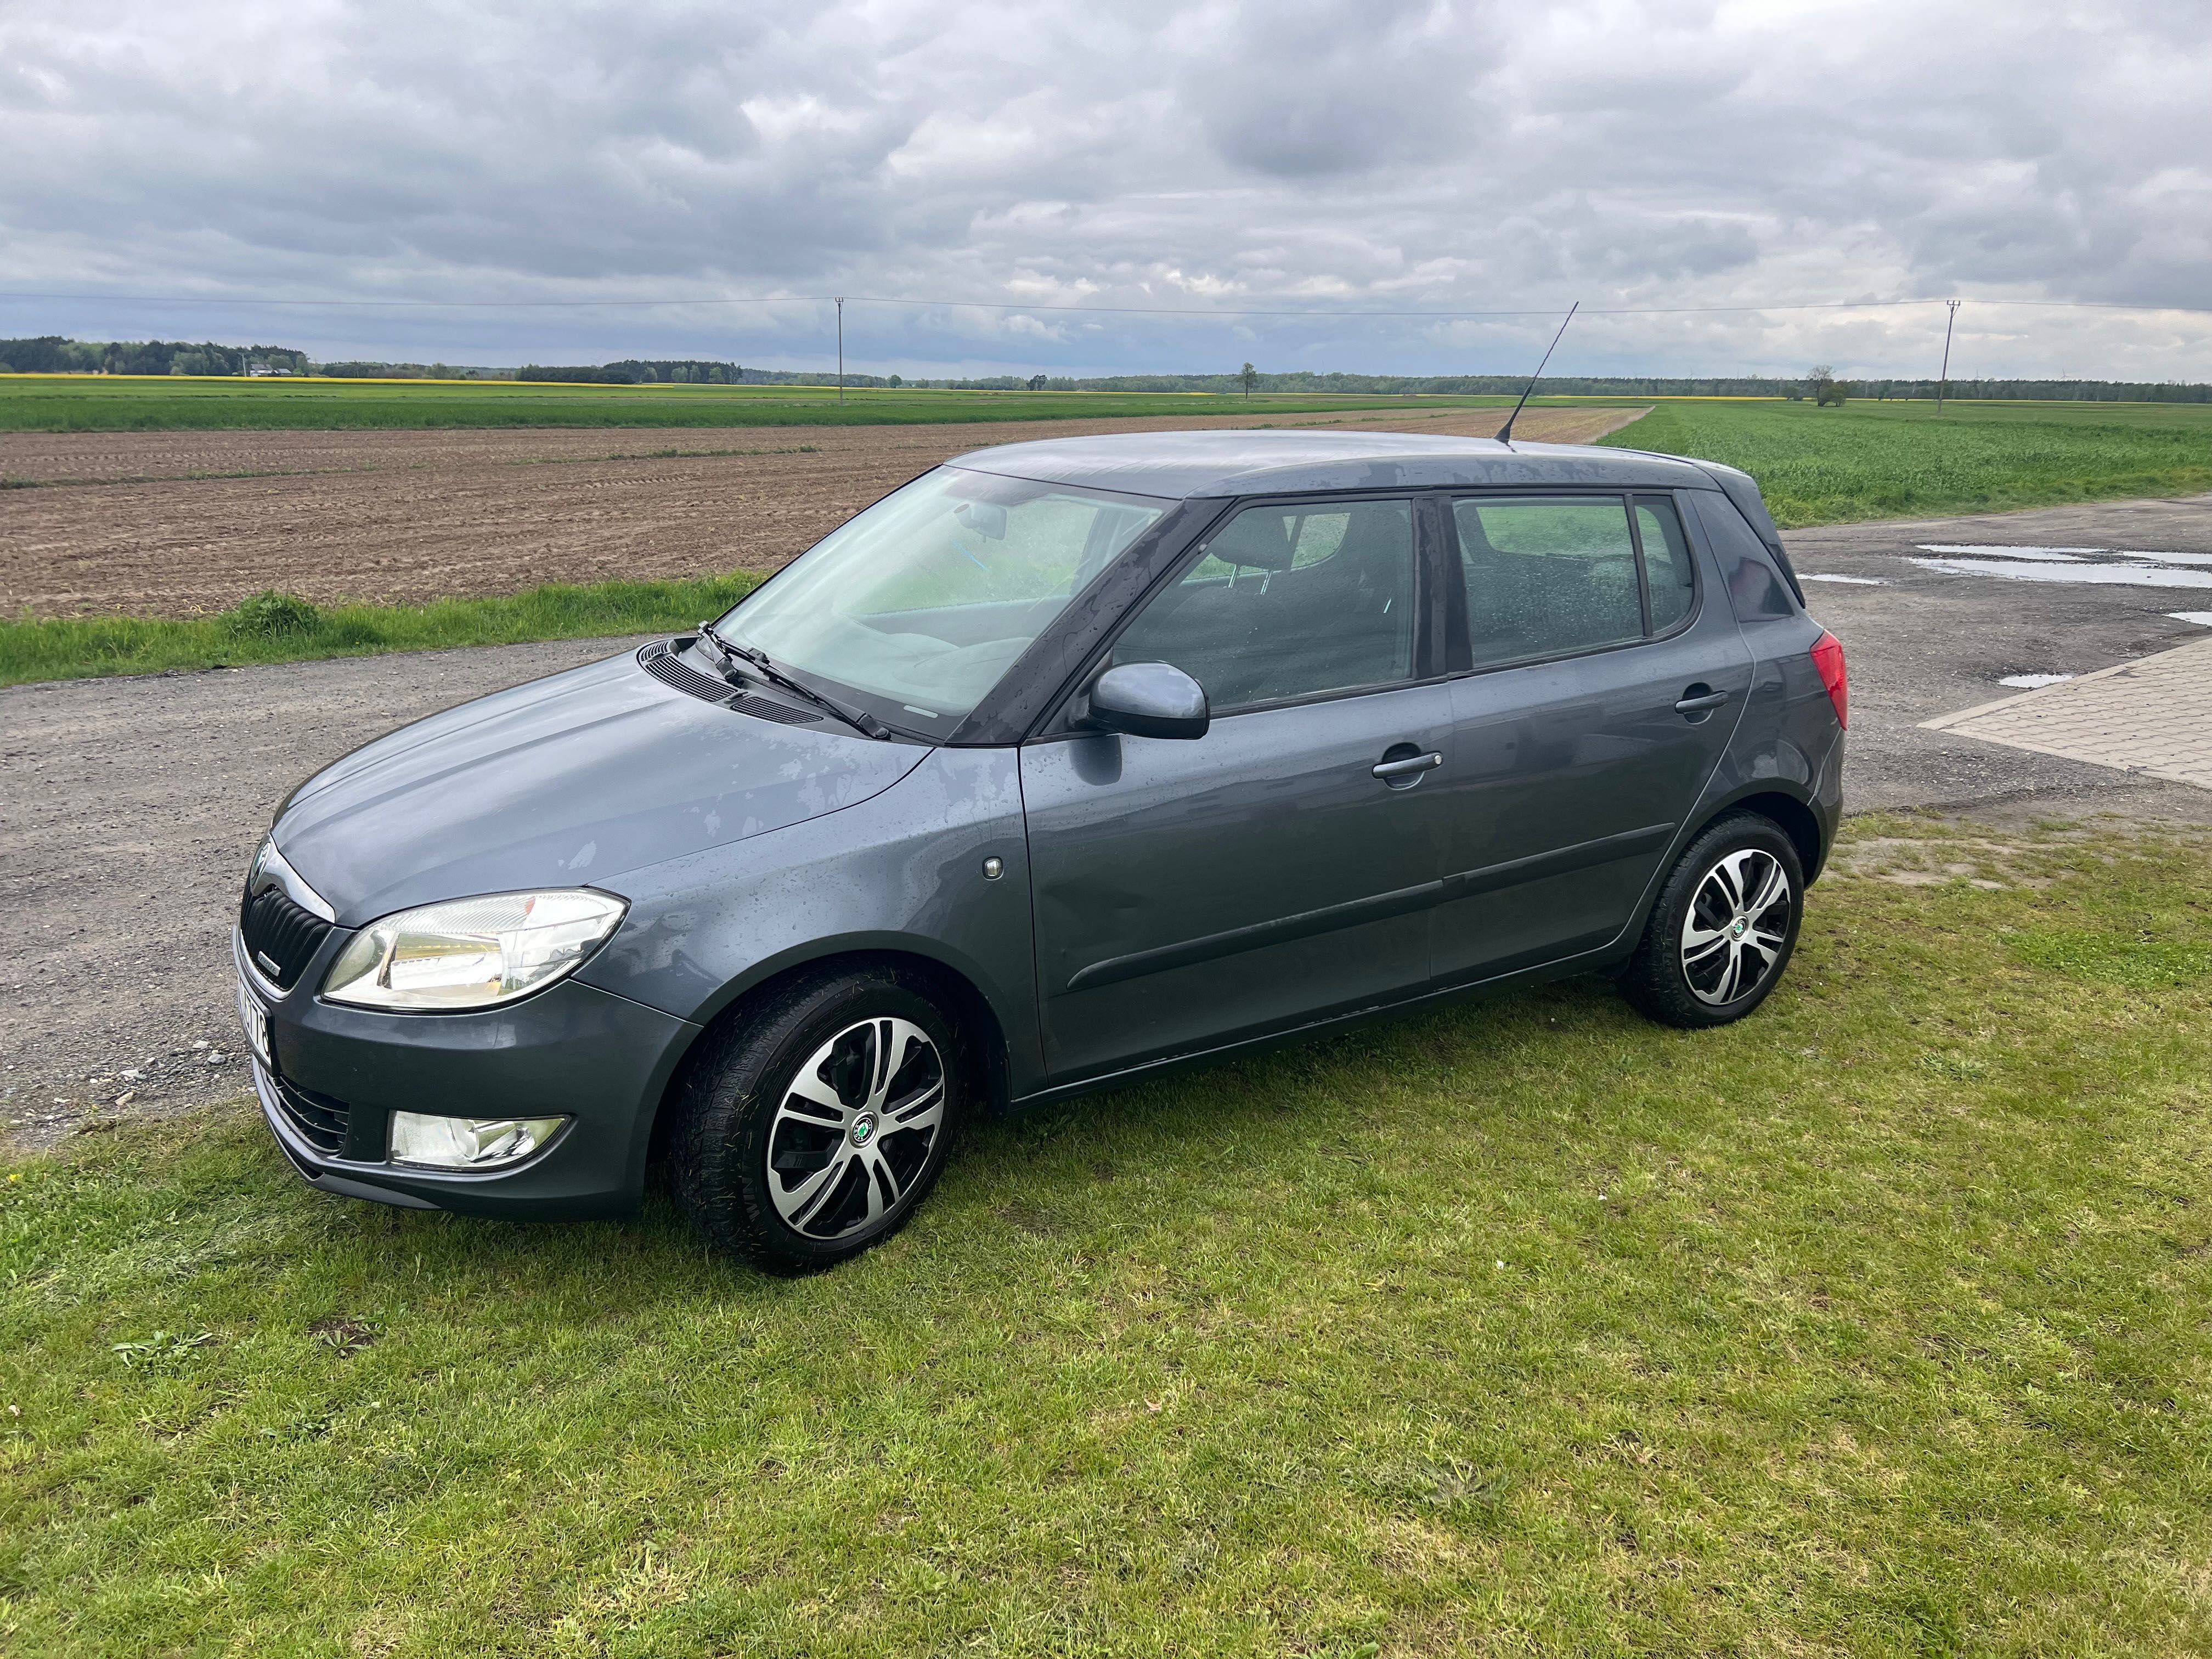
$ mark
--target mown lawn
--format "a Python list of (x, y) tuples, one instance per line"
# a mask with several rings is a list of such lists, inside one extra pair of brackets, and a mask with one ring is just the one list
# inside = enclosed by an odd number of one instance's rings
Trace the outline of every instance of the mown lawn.
[(1892, 517), (1922, 517), (2212, 490), (2212, 404), (2008, 404), (1951, 402), (1939, 418), (1929, 403), (1854, 401), (1838, 410), (1799, 402), (1657, 402), (1650, 414), (1601, 443), (1700, 457), (1741, 467), (1754, 475), (1778, 522), (1785, 528)]
[(297, 1183), (247, 1111), (87, 1136), (0, 1179), (0, 1650), (31, 1653), (701, 1654), (2175, 1653), (2212, 1648), (2212, 843), (2053, 832), (2003, 837), (1897, 820), (1856, 829), (1843, 871), (1820, 887), (1791, 980), (1751, 1022), (1695, 1036), (1642, 1024), (1593, 982), (1453, 1009), (979, 1130), (918, 1222), (888, 1246), (827, 1277), (768, 1280), (705, 1255), (663, 1205), (630, 1224), (523, 1228), (328, 1200)]

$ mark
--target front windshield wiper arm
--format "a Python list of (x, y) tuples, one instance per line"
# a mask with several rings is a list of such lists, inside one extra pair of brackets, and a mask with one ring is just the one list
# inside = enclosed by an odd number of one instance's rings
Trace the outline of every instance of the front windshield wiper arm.
[(720, 635), (709, 621), (700, 623), (700, 634), (721, 653), (726, 660), (742, 660), (765, 681), (835, 715), (872, 739), (886, 740), (894, 735), (890, 728), (862, 710), (853, 709), (799, 682), (778, 668), (766, 653), (752, 647), (737, 644)]

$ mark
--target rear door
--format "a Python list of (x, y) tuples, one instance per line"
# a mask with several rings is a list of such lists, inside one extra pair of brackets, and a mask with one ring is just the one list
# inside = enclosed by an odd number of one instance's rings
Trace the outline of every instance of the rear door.
[(1072, 1081), (1397, 997), (1428, 978), (1428, 910), (1437, 893), (1447, 830), (1431, 767), (1374, 769), (1440, 753), (1452, 719), (1452, 693), (1444, 678), (1437, 589), (1443, 549), (1417, 546), (1411, 501), (1370, 499), (1251, 506), (1230, 520), (1144, 604), (1114, 645), (1111, 661), (1170, 661), (1207, 689), (1213, 724), (1197, 741), (1071, 734), (1036, 740), (1022, 750), (1022, 787), (1029, 828), (1042, 1036), (1054, 1081)]
[(1460, 495), (1448, 503), (1463, 607), (1454, 615), (1451, 763), (1437, 778), (1454, 804), (1444, 901), (1433, 915), (1434, 971), (1445, 982), (1469, 981), (1593, 950), (1617, 937), (1724, 751), (1750, 690), (1751, 657), (1729, 606), (1684, 535), (1679, 507), (1670, 494)]

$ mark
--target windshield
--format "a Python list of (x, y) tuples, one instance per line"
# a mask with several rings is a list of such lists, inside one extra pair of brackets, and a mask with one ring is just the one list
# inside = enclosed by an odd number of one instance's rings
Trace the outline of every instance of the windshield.
[(836, 530), (732, 610), (717, 625), (722, 635), (766, 653), (779, 665), (861, 694), (890, 725), (941, 736), (951, 732), (1066, 604), (1167, 509), (1169, 503), (941, 466), (883, 499)]

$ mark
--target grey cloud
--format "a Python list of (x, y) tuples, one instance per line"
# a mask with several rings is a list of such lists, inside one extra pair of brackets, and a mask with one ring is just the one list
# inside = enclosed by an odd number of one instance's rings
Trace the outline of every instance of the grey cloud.
[[(1733, 304), (1968, 290), (2042, 297), (2200, 305), (2212, 217), (2212, 124), (2203, 119), (2212, 27), (2200, 0), (2110, 0), (2095, 10), (2000, 0), (1866, 0), (1846, 9), (1796, 0), (1742, 8), (1679, 0), (1504, 5), (1468, 0), (764, 0), (754, 6), (226, 0), (14, 0), (0, 15), (0, 289), (508, 299), (775, 289), (1090, 303), (1485, 309), (1562, 304)], [(1319, 367), (1492, 368), (1443, 350), (1518, 356), (1536, 323), (1457, 335), (1435, 324), (1113, 321), (944, 310), (873, 314), (857, 331), (881, 360), (1170, 368), (1234, 348)], [(801, 307), (721, 313), (421, 317), (416, 328), (516, 357), (689, 337), (726, 355), (818, 362), (823, 313)], [(1697, 370), (1888, 348), (1912, 328), (1802, 317), (1641, 325), (1634, 349)], [(2094, 337), (2116, 372), (2212, 374), (2212, 329), (2169, 319), (2124, 331), (2045, 312), (2032, 332), (2060, 355)], [(180, 332), (179, 313), (71, 310), (111, 332)], [(63, 313), (0, 298), (0, 334), (40, 329)], [(283, 313), (331, 342), (369, 337), (345, 313)]]

